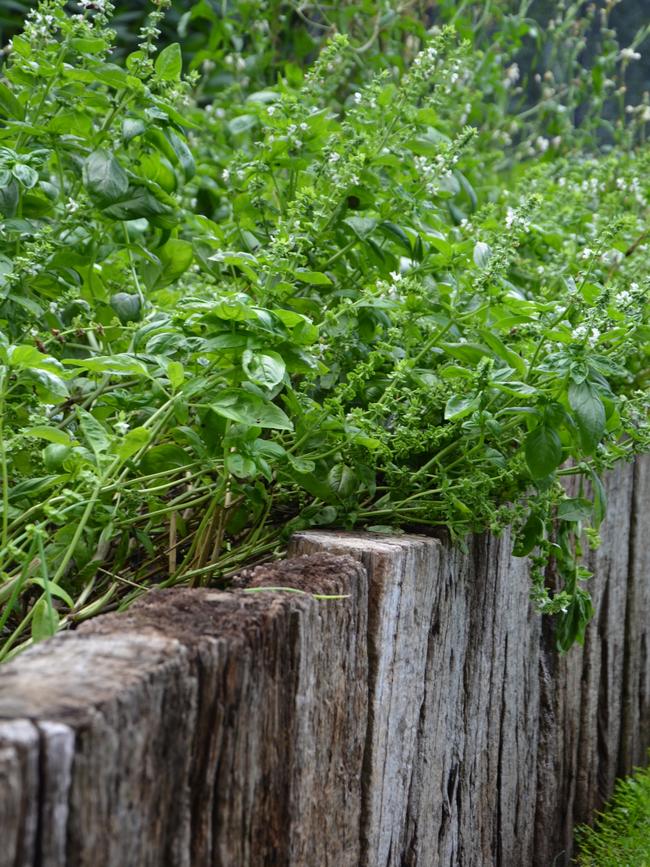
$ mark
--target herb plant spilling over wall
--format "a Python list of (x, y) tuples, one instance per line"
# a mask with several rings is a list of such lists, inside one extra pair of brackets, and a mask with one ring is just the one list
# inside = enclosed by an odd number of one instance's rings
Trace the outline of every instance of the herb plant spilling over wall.
[[(606, 508), (602, 471), (648, 446), (648, 155), (642, 111), (627, 112), (629, 123), (607, 121), (606, 151), (599, 154), (602, 106), (634, 60), (608, 29), (596, 76), (579, 66), (581, 20), (559, 35), (576, 43), (566, 60), (522, 9), (483, 26), (482, 4), (470, 4), (451, 26), (430, 28), (406, 11), (385, 20), (349, 5), (349, 41), (328, 21), (305, 18), (302, 32), (311, 64), (281, 58), (282, 30), (265, 19), (263, 4), (236, 4), (239, 14), (200, 3), (189, 12), (222, 36), (196, 55), (185, 79), (180, 45), (157, 46), (163, 3), (148, 16), (135, 51), (116, 63), (109, 2), (85, 2), (71, 15), (58, 0), (46, 0), (30, 16), (23, 34), (13, 39), (0, 86), (0, 411), (2, 657), (108, 607), (122, 607), (148, 587), (223, 582), (243, 564), (279, 554), (290, 532), (312, 526), (427, 529), (446, 526), (457, 541), (470, 532), (515, 527), (515, 555), (533, 558), (533, 598), (542, 612), (556, 616), (559, 649), (581, 640), (591, 613), (587, 571), (580, 563), (583, 543), (596, 544)], [(540, 82), (540, 104), (524, 102), (525, 77)], [(527, 74), (516, 61), (524, 49), (538, 58)], [(296, 42), (295, 20), (285, 16), (285, 28)], [(473, 25), (475, 44), (462, 41)]]

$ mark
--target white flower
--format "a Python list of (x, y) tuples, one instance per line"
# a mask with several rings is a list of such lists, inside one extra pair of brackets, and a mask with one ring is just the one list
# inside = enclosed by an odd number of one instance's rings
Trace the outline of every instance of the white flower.
[(69, 197), (65, 205), (65, 209), (68, 213), (72, 214), (78, 210), (79, 206), (78, 202)]
[(639, 287), (639, 284), (636, 282), (632, 282), (630, 285), (630, 289), (634, 292), (638, 291)]
[(632, 61), (641, 60), (641, 54), (633, 49), (629, 47), (621, 50), (619, 56), (621, 60)]
[(330, 154), (329, 158), (329, 162), (333, 164), (338, 162), (341, 158), (340, 154), (338, 152), (334, 152)]
[(222, 179), (226, 184), (229, 180), (230, 176), (230, 172), (227, 168), (222, 171)]
[(51, 313), (56, 313), (58, 308), (58, 306), (56, 302), (55, 301), (51, 301), (48, 306)]
[(628, 290), (623, 290), (618, 293), (616, 297), (616, 301), (617, 305), (621, 306), (625, 306), (629, 304), (633, 300), (632, 295)]
[(393, 281), (395, 282), (399, 282), (402, 278), (402, 274), (396, 271), (392, 271), (394, 272), (390, 272), (390, 276)]
[(78, 0), (78, 5), (85, 10), (88, 10), (94, 12), (105, 12), (105, 0)]
[(129, 423), (125, 421), (119, 421), (115, 423), (115, 430), (118, 435), (123, 436), (129, 431), (130, 427)]
[(267, 108), (267, 112), (269, 116), (273, 116), (276, 111), (276, 107), (277, 106), (271, 105)]
[(594, 326), (591, 330), (588, 340), (590, 347), (594, 347), (598, 341), (598, 340), (601, 335), (601, 333), (599, 329)]
[(512, 207), (508, 207), (506, 216), (505, 221), (506, 228), (511, 228), (516, 221), (517, 217), (515, 210)]
[(355, 103), (360, 104), (362, 100), (362, 94), (358, 91), (353, 94), (353, 99)]
[(542, 153), (546, 152), (549, 146), (549, 140), (542, 136), (538, 136), (535, 143), (539, 151)]
[(519, 67), (517, 63), (512, 63), (506, 70), (506, 77), (504, 83), (507, 89), (518, 81), (520, 77), (520, 71)]
[(581, 341), (587, 336), (588, 330), (587, 326), (584, 323), (579, 325), (572, 331), (572, 335), (573, 339), (577, 341)]
[(593, 254), (593, 252), (591, 248), (587, 247), (585, 247), (581, 253), (579, 257), (585, 260), (590, 258)]
[(616, 249), (612, 249), (605, 252), (602, 257), (605, 264), (610, 265), (614, 265), (620, 263), (624, 258), (624, 253)]

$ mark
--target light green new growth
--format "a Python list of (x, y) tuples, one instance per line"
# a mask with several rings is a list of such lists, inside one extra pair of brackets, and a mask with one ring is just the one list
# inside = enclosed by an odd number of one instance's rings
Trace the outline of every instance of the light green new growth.
[(576, 832), (580, 852), (577, 863), (585, 867), (648, 867), (650, 863), (650, 768), (636, 770), (633, 775), (618, 781), (613, 795), (603, 812), (598, 815), (594, 827), (583, 826)]

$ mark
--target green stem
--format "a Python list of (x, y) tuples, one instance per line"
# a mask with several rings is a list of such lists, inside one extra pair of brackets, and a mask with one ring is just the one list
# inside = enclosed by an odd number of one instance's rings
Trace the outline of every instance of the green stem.
[(6, 548), (8, 542), (9, 510), (9, 490), (8, 471), (4, 433), (5, 395), (6, 367), (0, 368), (0, 471), (2, 475), (2, 549)]

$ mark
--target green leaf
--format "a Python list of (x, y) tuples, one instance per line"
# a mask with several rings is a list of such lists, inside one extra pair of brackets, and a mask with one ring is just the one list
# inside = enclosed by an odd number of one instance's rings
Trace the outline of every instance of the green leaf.
[(379, 226), (386, 234), (397, 240), (406, 252), (410, 254), (412, 249), (410, 239), (403, 229), (394, 223), (389, 221), (383, 221)]
[(179, 43), (172, 43), (164, 48), (157, 57), (155, 63), (155, 71), (158, 77), (164, 81), (176, 81), (180, 80), (182, 69), (182, 55)]
[(9, 118), (14, 118), (20, 120), (24, 119), (24, 109), (22, 105), (6, 84), (0, 82), (0, 112)]
[(568, 397), (579, 432), (581, 446), (586, 455), (593, 454), (605, 431), (606, 421), (606, 414), (604, 405), (597, 391), (591, 383), (585, 381), (578, 384), (573, 383), (569, 386)]
[[(128, 198), (120, 197), (103, 208), (104, 215), (116, 220), (133, 220), (143, 218), (151, 219), (156, 225), (160, 224), (165, 228), (172, 228), (175, 224), (171, 205), (155, 196), (144, 186), (137, 186), (128, 190)], [(158, 188), (161, 196), (163, 191)]]
[(565, 612), (558, 614), (556, 637), (557, 648), (561, 652), (567, 652), (575, 642), (582, 645), (584, 641), (586, 627), (594, 612), (593, 605), (589, 594), (579, 588)]
[(282, 381), (286, 371), (286, 366), (284, 361), (278, 353), (270, 351), (265, 353), (256, 354), (249, 350), (245, 350), (242, 359), (242, 367), (251, 381), (270, 389)]
[(597, 531), (605, 517), (607, 508), (607, 494), (603, 484), (597, 473), (590, 466), (589, 471), (591, 479), (593, 495), (593, 507), (594, 527)]
[(483, 242), (476, 242), (473, 252), (473, 259), (478, 268), (485, 268), (488, 264), (492, 255), (492, 251), (489, 245)]
[(377, 221), (375, 218), (356, 216), (347, 217), (343, 222), (343, 224), (351, 228), (358, 237), (363, 240), (370, 235), (377, 225)]
[(257, 395), (239, 388), (230, 388), (224, 390), (215, 401), (210, 404), (211, 409), (221, 416), (246, 425), (281, 430), (293, 430), (293, 425), (289, 418), (279, 407)]
[(238, 135), (248, 131), (258, 124), (258, 119), (256, 115), (244, 114), (231, 119), (228, 123), (228, 130), (234, 135)]
[(13, 177), (10, 182), (4, 186), (0, 186), (0, 214), (7, 218), (11, 218), (16, 214), (20, 193), (19, 185)]
[(104, 51), (109, 47), (105, 39), (97, 37), (77, 37), (71, 39), (70, 42), (73, 48), (81, 53), (90, 54), (97, 54)]
[(30, 583), (40, 586), (43, 590), (47, 589), (51, 595), (63, 600), (70, 609), (74, 608), (74, 602), (70, 595), (61, 587), (51, 581), (45, 582), (44, 578), (38, 577), (32, 578)]
[(71, 446), (60, 443), (49, 443), (42, 451), (43, 464), (46, 470), (50, 472), (56, 472), (61, 471), (64, 461), (71, 455), (72, 451)]
[(194, 159), (190, 150), (184, 138), (180, 137), (177, 133), (170, 129), (165, 131), (165, 136), (173, 151), (174, 155), (183, 171), (186, 180), (190, 180), (194, 175), (196, 171), (196, 167)]
[(145, 454), (140, 462), (140, 468), (143, 474), (147, 475), (162, 472), (176, 470), (187, 466), (192, 463), (192, 458), (189, 453), (174, 443), (167, 443), (150, 448)]
[(24, 431), (24, 435), (44, 439), (52, 443), (68, 446), (72, 446), (75, 441), (65, 431), (54, 427), (46, 426), (35, 426)]
[(552, 474), (562, 461), (562, 445), (557, 432), (545, 424), (541, 424), (527, 435), (525, 443), (525, 453), (526, 461), (533, 479), (543, 479)]
[(22, 369), (34, 368), (48, 371), (55, 374), (60, 374), (63, 369), (61, 363), (52, 357), (42, 353), (36, 347), (25, 344), (20, 344), (12, 348), (9, 355), (9, 362), (10, 366)]
[(475, 410), (479, 408), (480, 400), (479, 396), (473, 395), (452, 395), (448, 400), (445, 407), (444, 416), (445, 420), (451, 421), (460, 419), (468, 415)]
[(84, 184), (90, 195), (103, 205), (108, 205), (118, 201), (124, 197), (128, 191), (129, 183), (126, 173), (117, 160), (109, 151), (99, 149), (95, 151), (88, 156), (83, 165), (83, 176)]
[(486, 347), (480, 345), (467, 342), (461, 343), (439, 343), (440, 347), (451, 356), (475, 366), (483, 357), (489, 354)]
[(46, 369), (31, 368), (23, 372), (22, 378), (37, 382), (40, 387), (40, 391), (57, 400), (67, 398), (69, 393), (65, 381), (57, 374), (52, 373)]
[(122, 136), (125, 142), (129, 142), (134, 138), (144, 133), (146, 129), (146, 127), (143, 120), (139, 118), (125, 118), (122, 123)]
[(99, 462), (100, 457), (107, 452), (110, 446), (110, 440), (108, 434), (102, 424), (90, 413), (84, 409), (78, 406), (77, 413), (80, 427), (85, 439)]
[(143, 427), (137, 427), (128, 431), (121, 443), (117, 447), (115, 451), (118, 457), (122, 460), (126, 460), (136, 453), (150, 441), (151, 435), (149, 430)]
[(48, 600), (43, 596), (34, 604), (31, 626), (31, 631), (32, 639), (36, 642), (43, 640), (52, 636), (56, 633), (58, 627), (59, 619), (57, 612), (48, 604)]
[(334, 465), (328, 474), (327, 480), (329, 485), (336, 494), (341, 497), (345, 497), (351, 495), (354, 491), (356, 484), (356, 479), (354, 471), (348, 466), (342, 463)]
[(120, 292), (112, 295), (110, 299), (110, 305), (123, 325), (131, 322), (138, 321), (141, 317), (141, 301), (139, 295)]
[(492, 351), (496, 355), (507, 363), (510, 367), (514, 368), (521, 377), (525, 377), (527, 372), (527, 364), (519, 355), (507, 347), (499, 337), (493, 332), (486, 329), (481, 329), (480, 333), (481, 337)]
[(247, 478), (255, 475), (257, 468), (255, 462), (250, 458), (235, 452), (227, 455), (225, 465), (228, 472), (239, 478)]
[(183, 384), (185, 377), (183, 364), (176, 361), (170, 361), (166, 367), (166, 373), (173, 390), (177, 390)]
[(560, 520), (577, 522), (580, 521), (587, 521), (592, 517), (593, 506), (591, 502), (584, 498), (578, 497), (576, 498), (566, 498), (559, 503), (557, 511), (557, 516)]
[(147, 368), (144, 364), (128, 354), (117, 354), (112, 356), (96, 356), (92, 358), (82, 359), (65, 359), (64, 363), (68, 365), (73, 365), (92, 372), (97, 373), (113, 375), (133, 375), (144, 376), (148, 374)]
[(528, 517), (518, 536), (512, 552), (514, 556), (519, 557), (527, 556), (544, 538), (545, 525), (541, 518), (532, 511)]
[(12, 174), (25, 188), (30, 189), (34, 187), (38, 181), (39, 177), (38, 172), (29, 166), (22, 163), (16, 163), (12, 169)]
[(287, 452), (286, 456), (292, 468), (301, 474), (306, 474), (313, 473), (315, 469), (315, 463), (313, 460), (297, 457)]
[(325, 274), (320, 272), (303, 270), (297, 270), (294, 272), (296, 277), (299, 281), (313, 285), (332, 285), (332, 280)]
[(162, 285), (166, 286), (176, 281), (192, 264), (194, 255), (193, 250), (193, 245), (188, 241), (177, 239), (170, 239), (167, 243), (157, 250), (158, 255), (162, 264), (162, 270), (159, 278), (157, 282), (158, 287)]
[(24, 497), (29, 498), (35, 497), (42, 494), (47, 490), (60, 483), (62, 479), (67, 479), (65, 475), (50, 475), (42, 477), (27, 479), (10, 488), (9, 493), (9, 501), (20, 500)]

